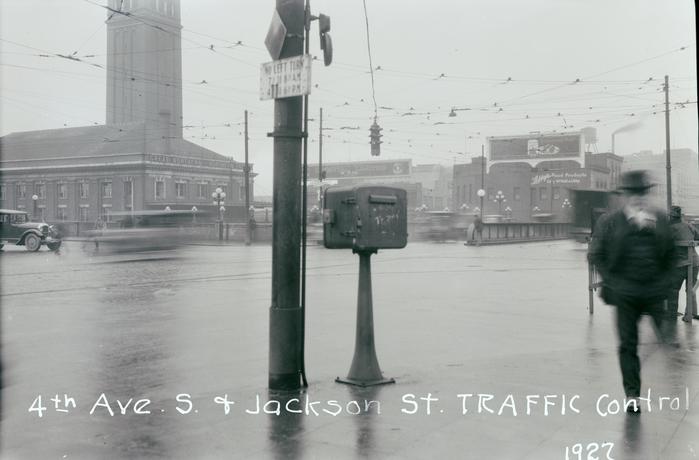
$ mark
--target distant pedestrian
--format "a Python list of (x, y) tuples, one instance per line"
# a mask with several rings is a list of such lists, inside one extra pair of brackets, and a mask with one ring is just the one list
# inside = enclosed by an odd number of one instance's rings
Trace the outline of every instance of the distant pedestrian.
[[(673, 274), (672, 284), (668, 298), (668, 314), (674, 321), (678, 313), (678, 303), (680, 290), (683, 283), (686, 290), (691, 290), (697, 281), (697, 273), (699, 270), (699, 256), (696, 252), (696, 250), (692, 250), (692, 257), (690, 261), (688, 248), (684, 246), (677, 247), (678, 261)], [(670, 220), (676, 242), (684, 242), (699, 241), (699, 230), (687, 222), (682, 219), (682, 209), (678, 206), (672, 206), (670, 213)], [(696, 294), (692, 298), (691, 313), (694, 319), (699, 319), (697, 312), (697, 305)], [(688, 264), (693, 264), (693, 276), (691, 280), (687, 278), (688, 274)], [(686, 314), (683, 320), (688, 321)]]
[(477, 245), (480, 245), (482, 241), (483, 224), (482, 220), (478, 214), (475, 214), (473, 223), (474, 227), (474, 239)]
[(642, 314), (651, 315), (658, 335), (665, 342), (668, 338), (668, 330), (664, 322), (666, 318), (663, 305), (670, 285), (676, 262), (675, 242), (671, 228), (665, 213), (651, 208), (649, 204), (648, 193), (653, 186), (646, 171), (630, 171), (623, 174), (620, 179), (623, 204), (621, 209), (604, 215), (597, 222), (590, 245), (588, 257), (602, 277), (602, 297), (605, 302), (616, 307), (616, 325), (620, 343), (618, 352), (624, 390), (627, 397), (635, 401), (626, 408), (628, 412), (637, 413), (641, 411), (638, 403), (641, 387), (640, 361), (637, 353), (638, 339), (638, 323)]

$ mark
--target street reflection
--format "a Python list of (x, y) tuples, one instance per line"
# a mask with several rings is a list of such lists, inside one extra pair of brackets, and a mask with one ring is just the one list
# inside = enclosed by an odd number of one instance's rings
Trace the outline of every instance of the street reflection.
[(355, 437), (355, 450), (357, 457), (371, 457), (375, 452), (377, 445), (374, 423), (378, 414), (377, 406), (373, 405), (369, 408), (363, 404), (366, 402), (375, 401), (380, 401), (379, 396), (382, 386), (380, 385), (365, 387), (360, 387), (349, 384), (349, 400), (359, 401), (362, 409), (359, 414), (353, 416), (356, 430)]
[[(177, 381), (176, 368), (172, 364), (176, 359), (169, 341), (177, 314), (150, 288), (138, 287), (131, 290), (115, 289), (102, 291), (94, 310), (92, 342), (97, 353), (93, 387), (97, 393), (92, 401), (97, 401), (100, 394), (105, 394), (117, 416), (112, 417), (101, 407), (94, 413), (101, 414), (93, 419), (97, 430), (96, 437), (101, 438), (113, 448), (119, 451), (119, 456), (125, 458), (148, 457), (169, 457), (173, 446), (168, 441), (168, 433), (178, 432), (178, 427), (173, 425), (171, 417), (161, 412), (160, 403), (164, 400), (163, 389), (168, 382)], [(151, 403), (146, 409), (152, 412), (147, 415), (135, 415), (134, 404), (141, 398), (151, 399)], [(119, 415), (118, 399), (124, 404), (133, 397), (125, 415)]]
[[(291, 412), (282, 409), (279, 415), (271, 414), (268, 417), (268, 438), (270, 442), (275, 459), (293, 460), (303, 458), (305, 442), (302, 435), (304, 431), (304, 414)], [(303, 400), (305, 392), (282, 392), (268, 391), (268, 400), (278, 400), (282, 408), (287, 407), (287, 403), (293, 399)]]
[(621, 458), (634, 459), (639, 459), (641, 454), (645, 451), (644, 446), (644, 437), (641, 435), (643, 430), (642, 421), (642, 417), (639, 415), (631, 415), (631, 414), (624, 417), (624, 428), (623, 447), (622, 454), (625, 456)]

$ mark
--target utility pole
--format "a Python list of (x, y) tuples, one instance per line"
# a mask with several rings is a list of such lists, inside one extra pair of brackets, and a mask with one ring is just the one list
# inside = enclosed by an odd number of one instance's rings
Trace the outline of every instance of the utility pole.
[(244, 140), (245, 160), (244, 170), (245, 190), (245, 205), (246, 227), (246, 236), (245, 245), (251, 245), (251, 231), (250, 222), (251, 218), (249, 214), (250, 201), (249, 184), (249, 176), (250, 171), (248, 151), (248, 111), (245, 109), (244, 116), (244, 132), (245, 136)]
[[(274, 390), (296, 390), (301, 388), (301, 374), (302, 370), (301, 355), (303, 332), (302, 310), (299, 304), (300, 296), (300, 287), (301, 205), (301, 144), (304, 134), (302, 130), (303, 100), (302, 96), (275, 99), (274, 131), (269, 134), (273, 139), (273, 210), (272, 293), (270, 313), (269, 364), (269, 389)], [(279, 59), (303, 55), (305, 10), (303, 0), (276, 0), (276, 10), (287, 31)]]
[(484, 186), (485, 167), (485, 163), (484, 144), (482, 144), (482, 153), (481, 157), (482, 161), (481, 170), (481, 190), (483, 191), (480, 195), (480, 218), (482, 223), (483, 218), (484, 206), (484, 197), (486, 192)]
[(319, 207), (322, 213), (323, 207), (323, 178), (324, 180), (323, 173), (322, 153), (323, 149), (323, 109), (321, 106), (320, 110), (319, 135)]
[(322, 184), (323, 178), (322, 159), (323, 137), (323, 109), (321, 106), (320, 110), (320, 114), (319, 135), (319, 180)]
[(667, 193), (667, 207), (668, 213), (672, 205), (672, 195), (671, 172), (670, 134), (670, 128), (669, 95), (669, 79), (666, 74), (664, 81), (665, 101), (665, 116), (666, 138), (666, 171)]

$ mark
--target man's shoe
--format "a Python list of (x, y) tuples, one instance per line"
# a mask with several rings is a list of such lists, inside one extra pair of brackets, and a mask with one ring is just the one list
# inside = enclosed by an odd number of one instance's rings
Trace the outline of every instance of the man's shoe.
[(640, 414), (641, 412), (640, 402), (639, 398), (632, 398), (628, 400), (628, 403), (626, 407), (626, 412), (630, 414)]

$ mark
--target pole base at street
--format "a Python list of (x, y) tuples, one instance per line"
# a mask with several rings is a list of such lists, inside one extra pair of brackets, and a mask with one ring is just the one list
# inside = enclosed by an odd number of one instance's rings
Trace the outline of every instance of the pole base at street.
[(376, 380), (358, 380), (347, 377), (345, 378), (337, 377), (334, 382), (340, 383), (358, 386), (361, 387), (366, 387), (386, 384), (390, 384), (395, 383), (395, 379), (391, 378), (383, 378)]

